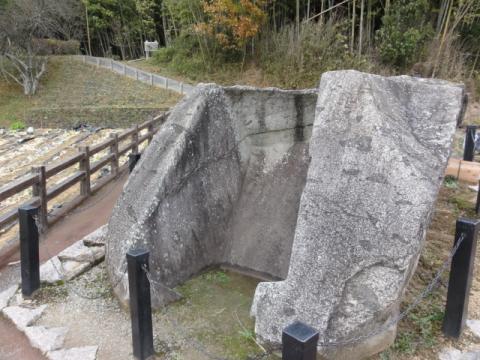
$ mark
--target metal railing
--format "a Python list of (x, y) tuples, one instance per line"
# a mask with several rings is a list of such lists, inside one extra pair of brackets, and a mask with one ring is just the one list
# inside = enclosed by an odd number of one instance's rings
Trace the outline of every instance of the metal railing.
[(188, 95), (193, 91), (194, 86), (179, 81), (155, 74), (129, 66), (124, 63), (116, 61), (110, 58), (96, 57), (84, 55), (77, 56), (86, 64), (88, 64), (108, 69), (116, 73), (150, 85), (179, 93)]

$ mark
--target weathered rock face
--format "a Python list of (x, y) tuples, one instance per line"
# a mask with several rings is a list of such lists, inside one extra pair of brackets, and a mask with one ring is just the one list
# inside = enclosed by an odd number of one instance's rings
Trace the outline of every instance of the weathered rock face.
[(255, 332), (264, 340), (280, 343), (282, 328), (296, 320), (303, 321), (320, 331), (320, 342), (342, 342), (374, 332), (375, 336), (345, 345), (320, 348), (327, 357), (355, 359), (380, 351), (394, 339), (395, 325), (387, 329), (381, 328), (397, 315), (402, 293), (416, 266), (448, 157), (457, 119), (461, 111), (463, 88), (444, 82), (410, 78), (404, 76), (387, 78), (351, 71), (325, 73), (321, 79), (314, 126), (310, 146), (311, 161), (300, 205), (288, 276), (284, 281), (273, 283), (260, 283), (256, 290), (252, 312), (256, 319)]
[(304, 186), (309, 161), (308, 142), (316, 104), (316, 91), (284, 91), (273, 89), (261, 90), (243, 87), (221, 88), (212, 84), (198, 87), (195, 93), (177, 106), (160, 130), (138, 164), (113, 212), (107, 235), (107, 260), (109, 273), (114, 284), (120, 283), (116, 290), (121, 299), (126, 299), (126, 281), (118, 281), (125, 270), (125, 253), (132, 247), (149, 248), (151, 256), (150, 265), (154, 278), (165, 285), (156, 289), (155, 305), (175, 299), (175, 293), (168, 290), (209, 265), (222, 264), (243, 268), (274, 278), (284, 278), (287, 273), (300, 196)]
[(359, 358), (381, 350), (393, 340), (395, 327), (381, 328), (397, 315), (402, 293), (415, 268), (446, 163), (456, 124), (461, 114), (463, 88), (449, 83), (404, 77), (387, 78), (351, 71), (324, 73), (318, 91), (299, 91), (263, 90), (241, 87), (223, 88), (211, 85), (199, 86), (191, 96), (177, 105), (139, 162), (114, 210), (107, 232), (107, 267), (116, 292), (124, 300), (127, 295), (126, 281), (120, 282), (125, 271), (125, 255), (129, 248), (140, 247), (151, 250), (150, 268), (155, 281), (154, 304), (166, 303), (176, 297), (171, 289), (207, 266), (220, 264), (245, 269), (284, 281), (259, 283), (251, 310), (256, 319), (256, 334), (262, 340), (280, 343), (282, 328), (298, 319), (319, 330), (321, 341), (343, 341), (375, 331), (375, 336), (358, 341), (351, 346), (320, 347), (327, 357)]

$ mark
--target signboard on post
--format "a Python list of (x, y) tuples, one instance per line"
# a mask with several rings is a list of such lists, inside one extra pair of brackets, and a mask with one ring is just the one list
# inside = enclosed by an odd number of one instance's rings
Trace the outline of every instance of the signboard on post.
[(151, 57), (151, 52), (159, 50), (158, 49), (158, 41), (148, 42), (150, 41), (145, 41), (144, 44), (144, 48), (146, 56), (147, 60), (148, 59)]

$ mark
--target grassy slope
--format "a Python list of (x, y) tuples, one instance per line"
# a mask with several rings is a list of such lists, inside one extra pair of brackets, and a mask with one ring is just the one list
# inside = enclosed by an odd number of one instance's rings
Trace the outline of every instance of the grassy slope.
[(152, 87), (147, 85), (115, 74), (110, 71), (83, 64), (79, 61), (68, 57), (53, 57), (49, 59), (47, 74), (42, 79), (37, 95), (30, 97), (24, 96), (21, 87), (16, 84), (7, 82), (0, 77), (0, 127), (6, 127), (16, 120), (24, 121), (26, 114), (30, 109), (39, 108), (67, 108), (90, 107), (96, 108), (127, 107), (166, 107), (174, 105), (180, 97), (175, 93)]
[(141, 60), (130, 63), (129, 61), (128, 65), (147, 71), (172, 78), (186, 83), (195, 84), (201, 82), (205, 83), (212, 82), (222, 85), (246, 85), (262, 87), (281, 87), (279, 84), (266, 77), (261, 70), (253, 65), (249, 65), (242, 71), (239, 64), (224, 65), (224, 67), (216, 68), (214, 73), (203, 73), (197, 77), (191, 78), (181, 74), (165, 66), (163, 66), (157, 63), (153, 60)]

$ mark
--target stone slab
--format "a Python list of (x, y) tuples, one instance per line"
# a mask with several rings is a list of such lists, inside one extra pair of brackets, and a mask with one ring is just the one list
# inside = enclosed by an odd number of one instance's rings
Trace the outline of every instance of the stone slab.
[(457, 349), (451, 348), (444, 348), (439, 354), (438, 360), (480, 360), (480, 350), (471, 350), (463, 351), (463, 352)]
[[(40, 278), (41, 282), (51, 284), (55, 284), (61, 281), (68, 281), (72, 279), (86, 271), (95, 263), (93, 262), (76, 261), (70, 260), (60, 261), (59, 257), (55, 256), (55, 257), (49, 260), (40, 266)], [(104, 251), (99, 246), (96, 251), (97, 255)]]
[(50, 360), (95, 360), (98, 349), (98, 346), (87, 346), (83, 347), (79, 347), (48, 352), (46, 357)]
[(45, 283), (54, 284), (60, 281), (64, 280), (61, 269), (61, 263), (57, 256), (55, 256), (40, 266), (40, 280)]
[(467, 326), (472, 332), (476, 337), (480, 338), (480, 320), (467, 320), (466, 324)]
[(64, 340), (66, 335), (68, 331), (68, 328), (62, 327), (48, 328), (44, 326), (30, 326), (25, 328), (24, 332), (32, 346), (40, 350), (42, 354), (46, 354), (47, 352), (57, 350), (63, 347)]
[(83, 241), (78, 241), (58, 254), (59, 260), (63, 262), (67, 261), (84, 262), (94, 263), (102, 259), (105, 255), (105, 250), (104, 246), (86, 246)]
[(10, 300), (15, 294), (18, 289), (18, 284), (10, 287), (0, 293), (0, 311), (7, 307)]
[[(304, 322), (320, 332), (319, 349), (324, 357), (331, 359), (342, 358), (357, 359), (367, 357), (388, 347), (394, 340), (395, 329), (386, 328), (392, 319), (397, 316), (404, 290), (417, 264), (449, 155), (458, 118), (462, 111), (464, 88), (458, 85), (438, 80), (412, 78), (407, 76), (385, 77), (352, 71), (336, 71), (323, 74), (320, 83), (315, 118), (309, 151), (311, 159), (299, 209), (288, 275), (284, 281), (260, 283), (257, 287), (251, 311), (255, 318), (255, 331), (259, 339), (277, 344), (281, 343), (282, 329), (297, 320)], [(339, 342), (339, 346), (321, 346), (331, 342)], [(369, 337), (361, 338), (369, 333), (376, 334)]]
[(42, 305), (38, 307), (30, 307), (14, 306), (3, 308), (2, 312), (7, 318), (11, 320), (18, 329), (23, 332), (27, 326), (32, 325), (36, 320), (40, 318), (44, 311), (47, 307), (47, 305)]
[(108, 230), (108, 225), (104, 225), (99, 228), (93, 232), (89, 234), (82, 239), (84, 244), (87, 246), (104, 246), (105, 244), (105, 239), (106, 233)]

